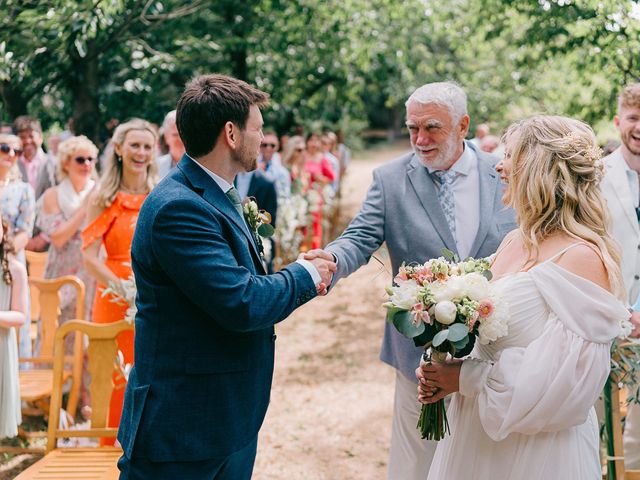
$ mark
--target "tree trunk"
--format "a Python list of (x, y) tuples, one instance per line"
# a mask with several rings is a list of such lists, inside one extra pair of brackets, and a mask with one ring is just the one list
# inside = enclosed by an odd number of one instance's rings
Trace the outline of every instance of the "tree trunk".
[(5, 110), (0, 117), (7, 117), (11, 122), (17, 117), (21, 115), (26, 115), (28, 112), (28, 100), (23, 93), (25, 89), (12, 85), (9, 81), (0, 82), (0, 96), (4, 105)]
[(98, 146), (100, 139), (100, 116), (98, 96), (99, 83), (98, 64), (98, 58), (91, 56), (89, 60), (82, 58), (75, 59), (74, 64), (74, 70), (76, 74), (71, 81), (70, 90), (73, 94), (73, 127), (75, 135), (85, 135)]

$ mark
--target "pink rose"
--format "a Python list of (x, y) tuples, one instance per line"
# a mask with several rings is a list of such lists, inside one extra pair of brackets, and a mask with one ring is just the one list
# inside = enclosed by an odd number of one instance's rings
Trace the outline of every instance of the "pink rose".
[(484, 301), (481, 301), (477, 311), (480, 317), (482, 318), (486, 318), (490, 316), (493, 312), (494, 311), (494, 307), (492, 303), (491, 302), (487, 300), (482, 300)]

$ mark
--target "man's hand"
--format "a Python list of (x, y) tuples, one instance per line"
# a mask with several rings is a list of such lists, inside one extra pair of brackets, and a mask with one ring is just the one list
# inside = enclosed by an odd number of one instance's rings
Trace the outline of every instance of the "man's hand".
[(336, 271), (337, 267), (333, 260), (334, 259), (328, 260), (321, 258), (315, 258), (311, 259), (306, 259), (314, 265), (321, 277), (321, 282), (317, 287), (324, 286), (323, 290), (326, 290), (326, 286), (330, 284), (333, 275)]
[(304, 254), (301, 254), (301, 257), (305, 259), (310, 261), (318, 258), (326, 260), (335, 263), (334, 255), (322, 249), (315, 249), (309, 251)]
[(635, 312), (635, 311), (631, 313), (631, 315), (630, 319), (629, 319), (633, 326), (633, 328), (632, 332), (630, 336), (633, 338), (640, 338), (640, 312)]

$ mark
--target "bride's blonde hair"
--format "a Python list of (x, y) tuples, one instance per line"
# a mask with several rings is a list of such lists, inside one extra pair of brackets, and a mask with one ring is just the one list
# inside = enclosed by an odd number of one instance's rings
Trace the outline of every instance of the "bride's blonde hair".
[(621, 275), (619, 250), (609, 231), (610, 220), (608, 210), (599, 188), (599, 184), (604, 174), (604, 168), (593, 130), (585, 123), (571, 118), (556, 116), (537, 115), (515, 123), (508, 128), (503, 138), (504, 142), (509, 142), (507, 154), (511, 157), (512, 163), (509, 181), (510, 206), (514, 208), (524, 243), (533, 262), (537, 259), (539, 252), (539, 243), (550, 235), (561, 232), (596, 246), (599, 250), (608, 274), (609, 283), (613, 293), (620, 298), (626, 297)]

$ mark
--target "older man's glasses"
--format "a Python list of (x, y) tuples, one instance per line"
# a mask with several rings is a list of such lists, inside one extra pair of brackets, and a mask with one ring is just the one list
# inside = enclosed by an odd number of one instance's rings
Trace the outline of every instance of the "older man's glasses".
[(261, 148), (276, 148), (276, 144), (274, 143), (262, 143), (261, 146)]
[(7, 154), (9, 154), (14, 151), (15, 155), (19, 155), (23, 152), (20, 150), (15, 148), (10, 145), (6, 144), (0, 144), (0, 152)]
[(96, 160), (96, 158), (90, 156), (86, 157), (82, 156), (76, 156), (74, 159), (77, 164), (81, 165), (90, 164), (94, 161)]

